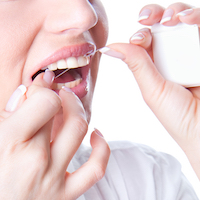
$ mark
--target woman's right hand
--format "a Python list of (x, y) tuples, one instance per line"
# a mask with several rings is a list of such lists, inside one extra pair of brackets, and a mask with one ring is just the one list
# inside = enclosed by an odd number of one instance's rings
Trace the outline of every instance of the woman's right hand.
[[(107, 164), (110, 152), (109, 147), (99, 132), (96, 129), (91, 136), (91, 143), (93, 150), (89, 159), (80, 169), (70, 174), (66, 170), (72, 158), (79, 147), (87, 131), (88, 126), (85, 115), (84, 109), (80, 100), (69, 90), (65, 88), (60, 91), (59, 96), (50, 89), (53, 76), (52, 72), (45, 72), (45, 74), (38, 75), (25, 94), (18, 88), (14, 95), (0, 115), (0, 199), (13, 199), (18, 200), (36, 199), (40, 200), (49, 199), (64, 199), (71, 200), (77, 198), (103, 177)], [(54, 116), (62, 109), (63, 111), (63, 121), (59, 128), (56, 132), (52, 143), (51, 140), (52, 124)]]
[[(140, 88), (142, 94), (145, 101), (166, 129), (180, 146), (186, 154), (198, 177), (200, 180), (200, 119), (199, 115), (200, 111), (200, 87), (190, 88), (189, 89), (164, 79), (158, 71), (153, 61), (152, 52), (152, 37), (150, 29), (145, 28), (145, 29), (140, 30), (131, 38), (130, 43), (124, 44), (114, 44), (108, 45), (106, 49), (100, 50), (105, 54), (122, 59), (126, 63), (133, 74)], [(158, 5), (148, 5), (143, 8), (140, 13), (140, 23), (150, 26), (161, 21), (168, 26), (173, 26), (177, 24), (181, 21), (188, 24), (196, 24), (200, 26), (200, 8), (192, 8), (191, 6), (181, 3), (175, 3), (165, 9)]]

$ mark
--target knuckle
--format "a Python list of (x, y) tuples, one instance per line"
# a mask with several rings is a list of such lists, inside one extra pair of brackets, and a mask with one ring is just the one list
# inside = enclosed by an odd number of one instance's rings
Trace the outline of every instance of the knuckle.
[(99, 160), (99, 161), (94, 163), (94, 161), (91, 166), (92, 166), (91, 172), (93, 172), (94, 180), (97, 181), (101, 180), (104, 176), (105, 175), (108, 162), (110, 154), (110, 149), (107, 143), (106, 144), (105, 146), (104, 146), (102, 150), (103, 152), (103, 160)]
[(80, 132), (81, 135), (85, 135), (87, 132), (88, 128), (88, 124), (84, 116), (79, 116), (77, 117), (77, 116), (72, 119), (73, 127), (74, 127), (76, 128), (78, 132)]
[(107, 154), (109, 158), (111, 151), (109, 146), (108, 143), (106, 143), (105, 148), (106, 156)]
[(97, 165), (97, 164), (93, 166), (94, 170), (94, 176), (96, 181), (98, 181), (102, 179), (104, 177), (106, 169), (103, 165)]
[(170, 86), (169, 85), (168, 83), (167, 85), (167, 81), (163, 80), (161, 83), (161, 80), (159, 84), (155, 84), (155, 86), (153, 86), (149, 89), (148, 93), (143, 93), (143, 98), (146, 104), (150, 107), (154, 106), (155, 102), (156, 102), (158, 108), (161, 105), (163, 101), (166, 97), (165, 92), (169, 90), (165, 89)]
[[(147, 55), (146, 50), (140, 47), (135, 46), (135, 47), (134, 51), (133, 51), (129, 53), (126, 61), (125, 61), (129, 67), (132, 72), (135, 73), (138, 71), (140, 71), (142, 65), (146, 64), (148, 56)], [(134, 59), (132, 55), (137, 55)]]
[(167, 8), (183, 9), (184, 10), (185, 9), (189, 7), (190, 6), (186, 4), (181, 2), (176, 2), (172, 4)]
[(61, 101), (58, 95), (54, 92), (50, 90), (47, 90), (46, 95), (44, 95), (45, 100), (49, 102), (52, 106), (56, 107), (60, 107), (61, 105)]
[(40, 103), (43, 103), (47, 105), (52, 106), (56, 108), (60, 108), (61, 104), (61, 100), (59, 96), (53, 91), (50, 89), (46, 88), (33, 85), (28, 89), (27, 96), (27, 98), (30, 98), (31, 97), (36, 99), (36, 103), (38, 101), (40, 101)]
[(34, 148), (34, 151), (30, 157), (29, 158), (30, 160), (29, 161), (30, 167), (31, 165), (34, 166), (35, 170), (39, 170), (43, 169), (41, 168), (46, 169), (47, 165), (48, 167), (49, 160), (49, 156), (46, 150), (42, 148), (35, 150)]
[(142, 32), (146, 37), (150, 35), (151, 33), (150, 29), (148, 28), (143, 28), (138, 31), (139, 33)]
[(51, 90), (43, 88), (43, 89), (40, 90), (35, 93), (35, 98), (39, 99), (41, 105), (42, 104), (47, 105), (52, 107), (56, 109), (56, 110), (60, 108), (61, 106), (61, 101), (59, 97), (56, 93)]

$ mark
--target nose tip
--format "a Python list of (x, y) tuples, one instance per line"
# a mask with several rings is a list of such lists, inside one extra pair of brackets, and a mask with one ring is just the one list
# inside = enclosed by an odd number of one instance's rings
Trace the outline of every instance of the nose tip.
[(98, 18), (96, 12), (90, 3), (86, 0), (68, 0), (62, 1), (56, 0), (56, 3), (48, 14), (45, 21), (44, 26), (47, 31), (53, 33), (59, 33), (64, 32), (70, 30), (74, 30), (77, 32), (83, 32), (88, 30), (95, 26), (98, 20)]

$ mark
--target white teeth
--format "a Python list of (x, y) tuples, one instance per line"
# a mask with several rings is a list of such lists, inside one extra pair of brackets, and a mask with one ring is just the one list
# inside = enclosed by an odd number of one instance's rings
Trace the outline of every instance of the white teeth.
[(57, 64), (55, 63), (51, 63), (53, 64), (48, 65), (48, 69), (52, 71), (57, 70)]
[(53, 83), (52, 88), (54, 90), (58, 90), (62, 89), (63, 86), (65, 86), (69, 88), (71, 88), (75, 87), (81, 83), (82, 79), (83, 78), (79, 78), (79, 79), (69, 82), (65, 83)]
[(73, 69), (71, 68), (76, 68), (88, 65), (90, 61), (90, 57), (80, 56), (78, 58), (74, 57), (70, 57), (65, 60), (63, 59), (60, 60), (47, 66), (47, 67), (42, 68), (42, 70), (44, 70), (48, 68), (49, 70), (54, 71), (58, 69), (64, 69), (68, 68)]
[(78, 65), (80, 66), (84, 66), (89, 64), (89, 57), (85, 57), (81, 56), (82, 57), (78, 57)]
[(70, 57), (66, 59), (67, 67), (70, 68), (77, 68), (78, 66), (78, 62), (76, 58), (74, 57)]
[(63, 59), (61, 61), (60, 59), (57, 63), (57, 68), (60, 69), (66, 69), (67, 67), (66, 61)]
[(72, 88), (77, 86), (81, 83), (82, 79), (80, 74), (76, 71), (72, 70), (71, 72), (71, 70), (67, 73), (71, 73), (69, 74), (76, 80), (70, 81), (72, 82), (60, 83), (53, 83), (52, 89), (57, 90), (63, 89), (61, 88), (64, 86), (65, 86), (69, 88)]
[(65, 86), (69, 88), (72, 88), (76, 86), (81, 83), (82, 79), (78, 79), (76, 80), (71, 82), (65, 83)]
[[(54, 71), (58, 69), (67, 69), (67, 68), (71, 69), (81, 67), (88, 65), (90, 61), (90, 57), (88, 56), (89, 57), (82, 56), (78, 56), (80, 57), (70, 57), (66, 59), (62, 59), (56, 62), (51, 64), (44, 68), (46, 69), (48, 68), (49, 70)], [(54, 90), (58, 90), (62, 89), (63, 86), (65, 86), (69, 88), (73, 88), (77, 86), (81, 83), (82, 79), (80, 74), (78, 72), (69, 70), (69, 72), (73, 77), (75, 80), (70, 82), (62, 83), (53, 83), (52, 89)]]

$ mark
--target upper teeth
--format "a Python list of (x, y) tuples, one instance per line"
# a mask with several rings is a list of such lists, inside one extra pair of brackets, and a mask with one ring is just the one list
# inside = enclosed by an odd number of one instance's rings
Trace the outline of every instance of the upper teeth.
[(62, 69), (71, 68), (69, 69), (81, 67), (89, 64), (90, 60), (90, 57), (80, 56), (78, 57), (71, 57), (64, 59), (62, 59), (56, 62), (51, 64), (46, 67), (45, 67), (41, 69), (46, 69), (48, 68), (49, 70), (54, 71), (58, 69)]

